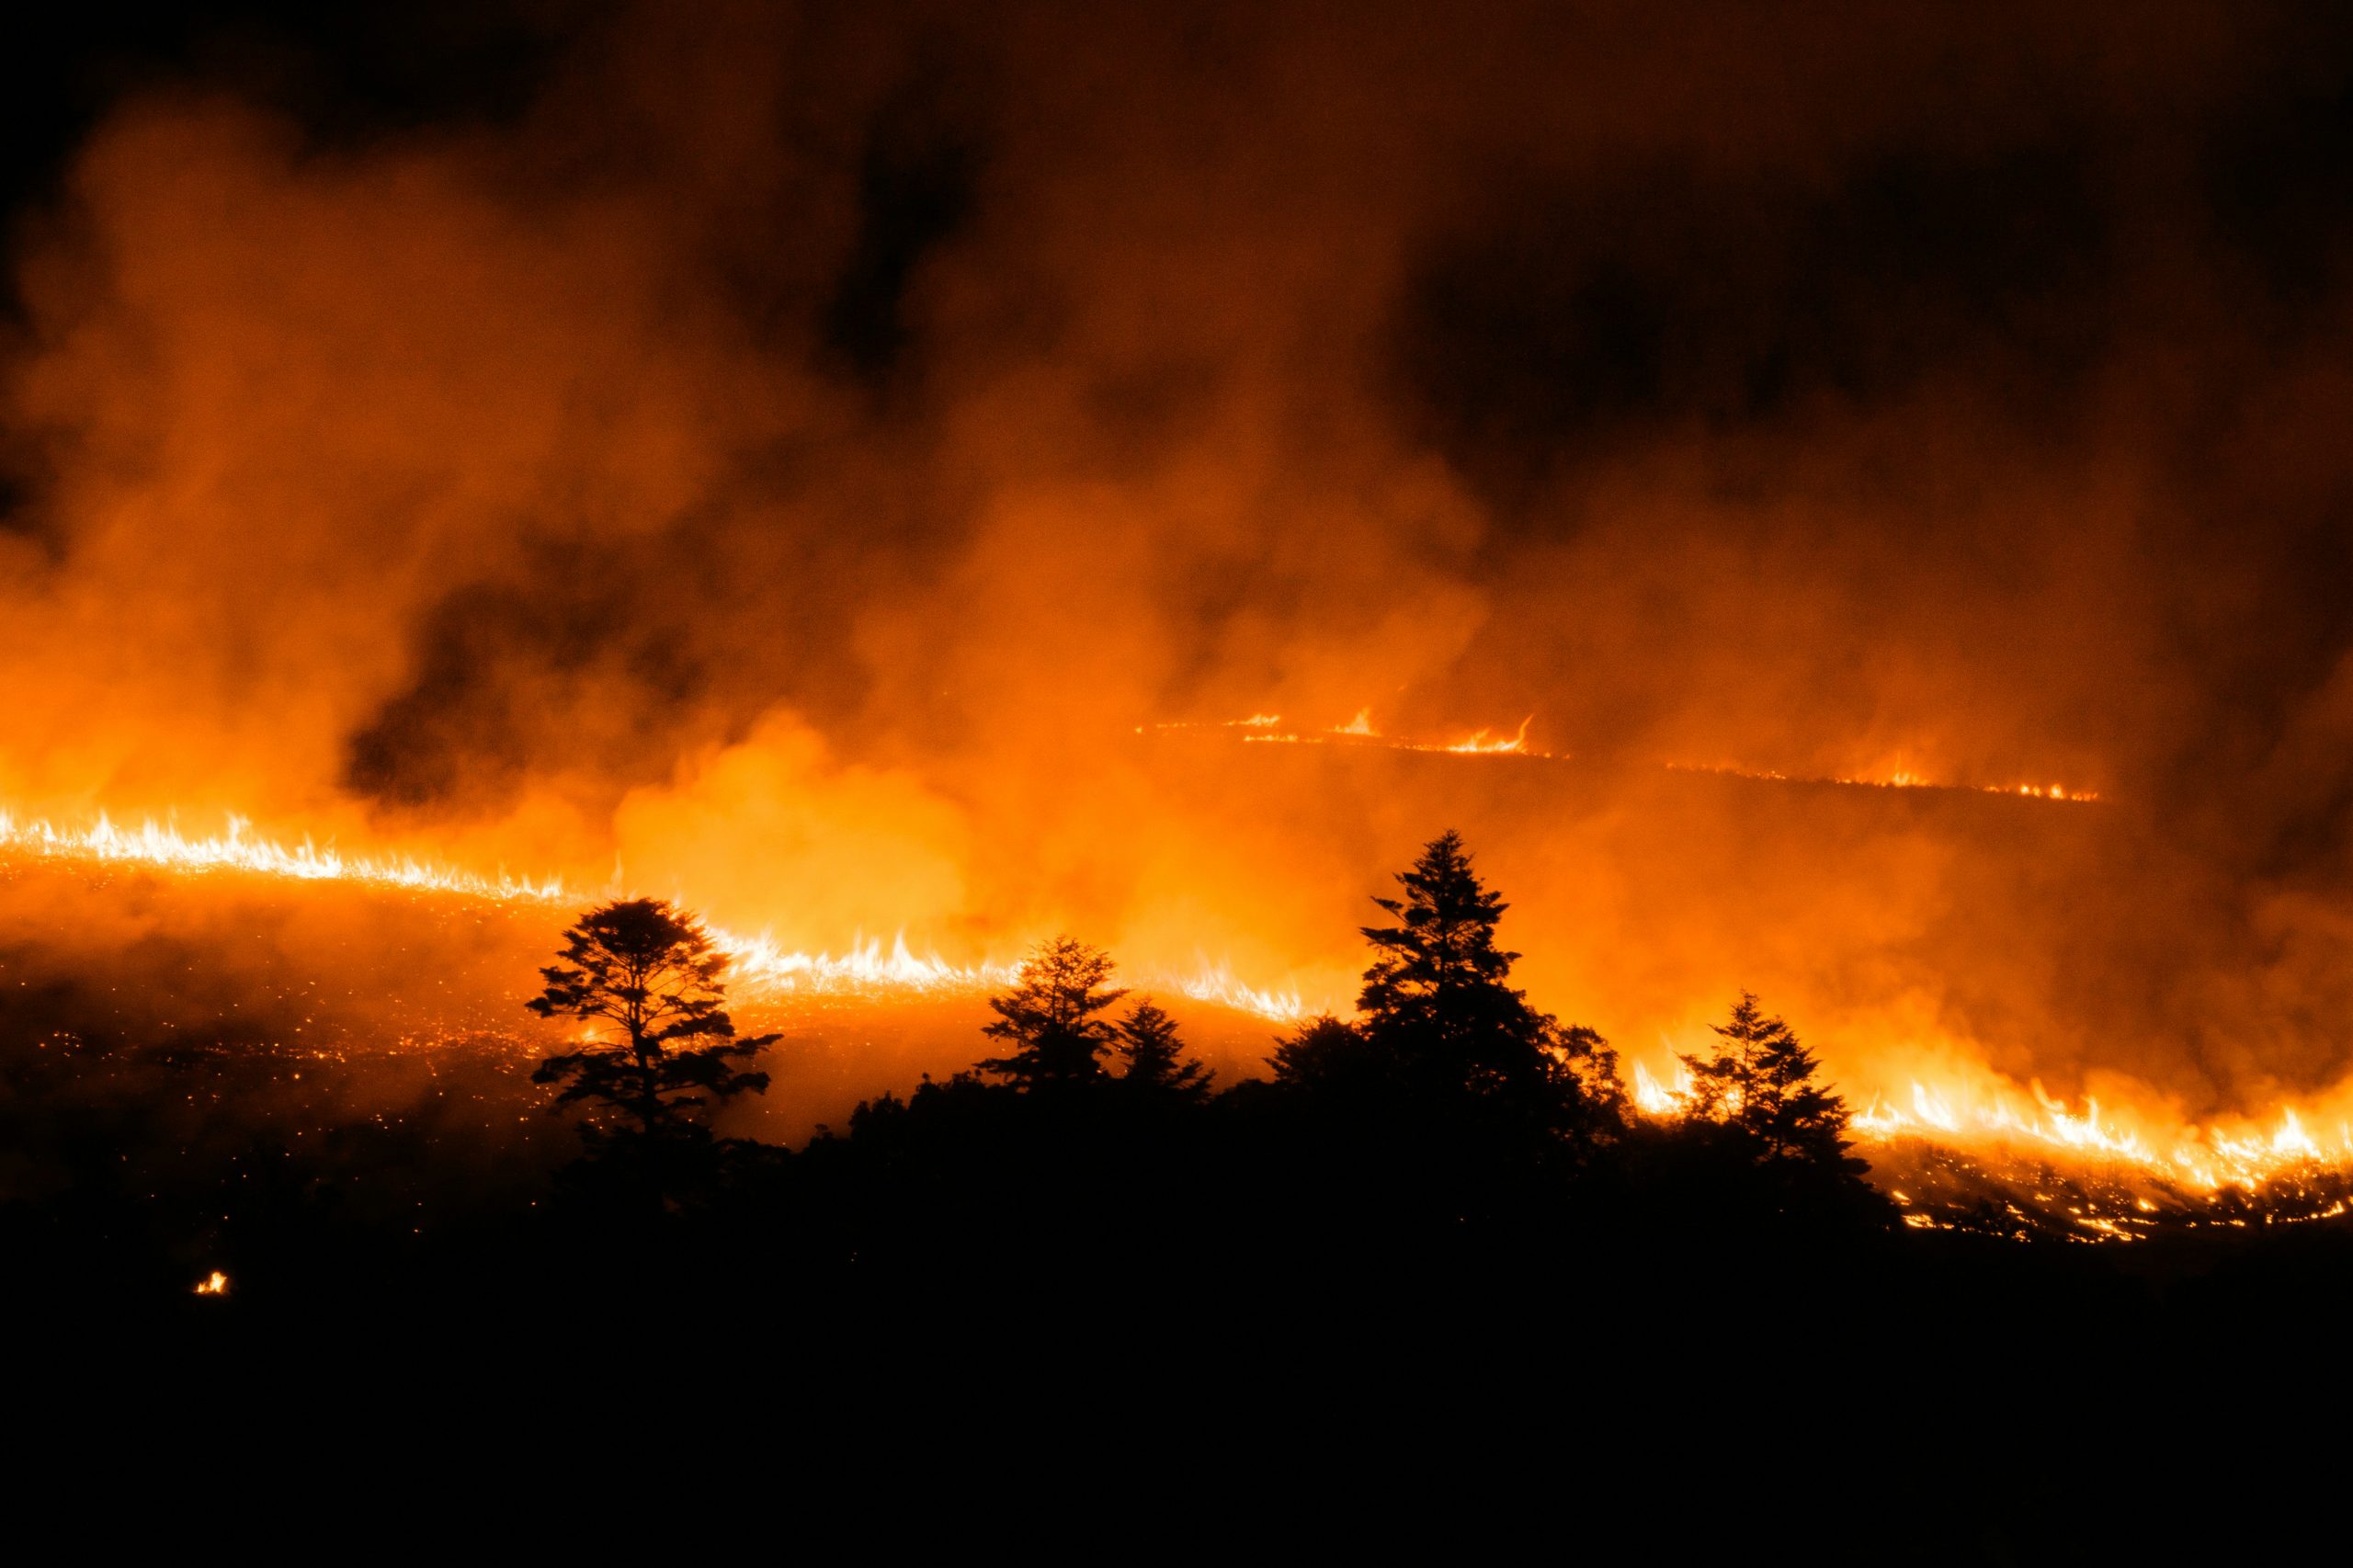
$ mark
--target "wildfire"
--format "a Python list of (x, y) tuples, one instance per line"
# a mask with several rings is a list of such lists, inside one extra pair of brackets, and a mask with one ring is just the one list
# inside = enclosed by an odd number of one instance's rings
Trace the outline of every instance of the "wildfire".
[[(1504, 737), (1486, 726), (1453, 742), (1385, 736), (1372, 725), (1370, 708), (1359, 710), (1347, 724), (1322, 728), (1283, 730), (1281, 715), (1264, 712), (1212, 724), (1165, 722), (1151, 727), (1159, 730), (1243, 730), (1245, 742), (1290, 744), (1370, 744), (1390, 749), (1473, 756), (1509, 756), (1561, 759), (1569, 754), (1530, 750), (1526, 740), (1534, 715), (1525, 717), (1513, 733)], [(1755, 780), (1836, 785), (1859, 788), (1965, 791), (2073, 803), (2097, 803), (2100, 793), (2059, 783), (1994, 785), (1958, 783), (1935, 779), (1905, 767), (1855, 775), (1811, 777), (1724, 765), (1666, 764), (1670, 771), (1711, 774)]]
[(309, 881), (350, 881), (506, 901), (557, 902), (570, 896), (559, 880), (515, 878), (503, 872), (487, 877), (410, 859), (345, 855), (332, 846), (322, 848), (306, 836), (296, 847), (252, 835), (248, 821), (231, 813), (225, 833), (209, 837), (189, 837), (173, 822), (144, 821), (136, 828), (120, 827), (104, 811), (84, 828), (61, 829), (46, 820), (24, 820), (0, 808), (0, 847), (43, 857), (131, 862), (191, 871), (230, 869)]
[(866, 991), (892, 987), (927, 991), (983, 988), (1010, 980), (1015, 966), (993, 964), (956, 965), (934, 954), (918, 957), (909, 949), (903, 933), (895, 937), (887, 953), (879, 938), (857, 941), (840, 956), (781, 949), (766, 936), (746, 937), (713, 929), (712, 941), (730, 959), (729, 983), (749, 993)]
[(1938, 780), (1902, 768), (1881, 774), (1810, 777), (1769, 769), (1754, 769), (1731, 766), (1669, 763), (1665, 766), (1674, 772), (1698, 773), (1763, 781), (1827, 784), (1867, 789), (1943, 790), (2011, 796), (2071, 803), (2094, 803), (2102, 800), (2099, 792), (2059, 784), (1983, 785)]
[[(2164, 1134), (2104, 1113), (2097, 1098), (2086, 1097), (2080, 1111), (2049, 1094), (2039, 1081), (2030, 1082), (2031, 1107), (2000, 1085), (1987, 1085), (1975, 1092), (1914, 1080), (1900, 1097), (1875, 1093), (1851, 1120), (1852, 1130), (1867, 1143), (1916, 1138), (1988, 1156), (2008, 1154), (2131, 1168), (2172, 1187), (2204, 1195), (2233, 1189), (2253, 1193), (2281, 1178), (2322, 1169), (2353, 1169), (2353, 1126), (2340, 1125), (2333, 1142), (2317, 1139), (2295, 1107), (2282, 1107), (2272, 1128), (2181, 1125)], [(1692, 1079), (1679, 1062), (1665, 1081), (1639, 1061), (1633, 1064), (1630, 1096), (1639, 1111), (1654, 1118), (1672, 1119), (1685, 1114)]]
[(1459, 754), (1483, 755), (1524, 754), (1527, 731), (1534, 717), (1530, 715), (1522, 721), (1516, 733), (1508, 739), (1489, 740), (1489, 730), (1483, 728), (1467, 739), (1443, 747), (1447, 751)]
[(1630, 1088), (1632, 1100), (1639, 1110), (1654, 1118), (1669, 1119), (1680, 1116), (1691, 1086), (1690, 1074), (1677, 1062), (1672, 1086), (1661, 1083), (1643, 1063), (1633, 1062), (1633, 1081)]
[[(1482, 727), (1464, 738), (1448, 743), (1385, 736), (1371, 725), (1370, 709), (1360, 710), (1347, 724), (1321, 729), (1279, 731), (1280, 716), (1259, 714), (1245, 720), (1223, 722), (1218, 728), (1251, 730), (1245, 741), (1292, 744), (1334, 744), (1372, 745), (1387, 749), (1462, 755), (1500, 755), (1546, 756), (1556, 755), (1529, 750), (1525, 741), (1534, 715), (1524, 717), (1514, 734), (1497, 737), (1491, 727)], [(1200, 727), (1178, 722), (1155, 726), (1163, 730)]]
[(1192, 976), (1176, 978), (1168, 983), (1176, 992), (1195, 1001), (1211, 1003), (1282, 1022), (1295, 1022), (1307, 1017), (1312, 1010), (1295, 989), (1277, 990), (1257, 988), (1237, 980), (1223, 964), (1214, 964), (1203, 958), (1199, 971)]
[(210, 1272), (207, 1278), (195, 1285), (194, 1293), (200, 1296), (224, 1296), (228, 1293), (230, 1282), (225, 1273), (216, 1269)]
[[(2118, 1114), (2089, 1097), (2077, 1108), (2051, 1096), (2038, 1081), (2023, 1094), (2006, 1081), (1963, 1076), (1915, 1078), (1903, 1091), (1858, 1096), (1852, 1129), (1867, 1143), (1887, 1146), (1911, 1139), (1966, 1153), (2003, 1168), (2022, 1169), (2038, 1161), (2136, 1172), (2174, 1190), (2194, 1194), (2253, 1193), (2306, 1172), (2353, 1172), (2353, 1123), (2339, 1123), (2331, 1137), (2310, 1110), (2283, 1107), (2271, 1123), (2199, 1127)], [(191, 835), (171, 820), (127, 825), (103, 813), (77, 827), (0, 810), (0, 850), (30, 857), (142, 865), (189, 873), (236, 872), (308, 881), (338, 881), (513, 903), (562, 905), (590, 896), (554, 879), (478, 873), (407, 858), (350, 854), (306, 838), (291, 844), (268, 837), (233, 815), (219, 835)], [(747, 1001), (792, 994), (982, 992), (1009, 983), (1017, 966), (997, 961), (958, 962), (910, 946), (904, 936), (857, 939), (840, 952), (790, 949), (766, 934), (750, 937), (713, 927), (713, 941), (729, 957), (729, 981)], [(1139, 984), (1280, 1023), (1295, 1022), (1317, 1009), (1297, 991), (1253, 984), (1204, 955), (1195, 971), (1139, 974)], [(1645, 1116), (1682, 1116), (1691, 1080), (1679, 1063), (1660, 1072), (1639, 1061), (1631, 1062), (1630, 1097)], [(1512, 736), (1491, 738), (1487, 731), (1449, 745), (1378, 740), (1380, 744), (1474, 755), (1525, 755), (1526, 721)], [(1301, 740), (1313, 737), (1269, 733), (1279, 717), (1263, 713), (1238, 722), (1249, 740)], [(2065, 801), (2093, 797), (2055, 789), (2014, 791)], [(207, 1295), (225, 1292), (227, 1278), (216, 1272), (197, 1289)], [(2077, 1223), (2104, 1234), (2092, 1215)], [(1921, 787), (1890, 778), (1880, 787)]]
[(1830, 781), (1851, 786), (1893, 789), (1952, 790), (2072, 802), (2096, 802), (2101, 798), (2097, 791), (2071, 789), (2062, 784), (1974, 785), (1938, 782), (1901, 769), (1885, 778), (1861, 777), (1841, 777)]
[[(37, 858), (133, 864), (188, 873), (230, 871), (308, 881), (345, 881), (510, 903), (562, 904), (616, 892), (585, 893), (555, 879), (480, 874), (404, 858), (349, 855), (306, 838), (292, 846), (254, 833), (250, 822), (232, 814), (222, 835), (190, 836), (172, 820), (122, 826), (103, 812), (85, 826), (67, 827), (0, 809), (0, 849)], [(880, 939), (857, 938), (842, 954), (786, 949), (767, 936), (747, 937), (712, 926), (711, 940), (729, 958), (729, 983), (749, 1000), (795, 994), (868, 994), (891, 990), (921, 992), (981, 991), (1009, 983), (1017, 965), (999, 962), (954, 963), (934, 953), (916, 954), (899, 933), (886, 949)], [(1252, 986), (1205, 959), (1198, 974), (1144, 975), (1141, 980), (1199, 1001), (1245, 1011), (1279, 1022), (1294, 1021), (1310, 1011), (1296, 993)]]

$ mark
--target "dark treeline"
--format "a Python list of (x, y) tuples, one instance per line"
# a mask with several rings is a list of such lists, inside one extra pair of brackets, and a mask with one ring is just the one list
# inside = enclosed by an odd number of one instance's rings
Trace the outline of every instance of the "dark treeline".
[(1611, 1048), (1596, 1031), (1540, 1013), (1509, 981), (1516, 958), (1497, 939), (1506, 905), (1451, 832), (1428, 844), (1364, 935), (1371, 953), (1355, 1017), (1317, 1017), (1272, 1042), (1268, 1076), (1221, 1086), (1188, 1052), (1176, 1023), (1151, 999), (1118, 987), (1112, 956), (1066, 935), (1039, 945), (983, 1030), (997, 1051), (961, 1074), (867, 1102), (798, 1153), (711, 1133), (710, 1112), (734, 1095), (765, 1091), (767, 1075), (745, 1066), (771, 1040), (737, 1040), (722, 1005), (721, 961), (695, 920), (654, 900), (610, 903), (582, 919), (533, 1010), (595, 1025), (597, 1041), (546, 1062), (538, 1080), (561, 1085), (555, 1108), (583, 1108), (584, 1158), (563, 1175), (563, 1203), (649, 1226), (712, 1211), (765, 1211), (823, 1267), (993, 1279), (1008, 1290), (1086, 1273), (1148, 1271), (1185, 1279), (1245, 1278), (1261, 1288), (1407, 1269), (1549, 1266), (1565, 1245), (1652, 1245), (1666, 1235), (1720, 1246), (1849, 1247), (1887, 1231), (1896, 1216), (1848, 1150), (1846, 1108), (1793, 1031), (1744, 994), (1707, 1052), (1685, 1058), (1693, 1078), (1688, 1115), (1663, 1124), (1632, 1115)]
[[(509, 1053), (433, 1055), (434, 1103), (485, 1107), (477, 1137), (418, 1118), (326, 1119), (207, 1153), (189, 1108), (263, 1096), (256, 1052), (189, 1053), (166, 1063), (78, 1045), (8, 1056), (0, 1131), (15, 1175), (0, 1221), (25, 1337), (74, 1369), (132, 1362), (212, 1384), (197, 1399), (266, 1423), (323, 1385), (405, 1402), (385, 1432), (472, 1433), (482, 1388), (528, 1381), (523, 1407), (655, 1423), (666, 1444), (745, 1429), (857, 1456), (921, 1440), (1074, 1478), (1093, 1495), (1141, 1490), (1165, 1529), (1245, 1500), (1372, 1531), (1438, 1508), (1454, 1531), (1537, 1515), (1574, 1540), (1651, 1540), (1673, 1561), (1738, 1549), (1811, 1561), (2077, 1562), (2162, 1545), (2192, 1516), (2249, 1527), (2198, 1436), (2256, 1432), (2283, 1392), (2334, 1386), (2353, 1239), (2338, 1225), (2105, 1248), (1905, 1228), (1847, 1144), (1846, 1110), (1792, 1028), (1744, 994), (1690, 1068), (1689, 1114), (1667, 1122), (1632, 1114), (1606, 1040), (1536, 1010), (1512, 983), (1503, 902), (1452, 834), (1431, 842), (1380, 906), (1355, 1017), (1313, 1018), (1270, 1040), (1266, 1076), (1215, 1082), (1153, 999), (1121, 989), (1111, 956), (1068, 936), (1040, 945), (992, 1006), (970, 1071), (874, 1098), (798, 1150), (720, 1135), (717, 1112), (766, 1088), (772, 1040), (735, 1033), (719, 956), (693, 917), (654, 900), (606, 904), (578, 920), (530, 1006), (569, 1037), (525, 1084)], [(189, 1289), (219, 1267), (226, 1295)]]

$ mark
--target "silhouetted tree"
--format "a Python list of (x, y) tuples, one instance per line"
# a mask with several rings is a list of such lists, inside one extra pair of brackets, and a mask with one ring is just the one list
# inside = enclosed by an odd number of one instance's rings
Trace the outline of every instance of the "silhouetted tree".
[(1131, 1090), (1198, 1105), (1208, 1097), (1213, 1074), (1199, 1062), (1187, 1057), (1175, 1020), (1149, 999), (1138, 1002), (1115, 1026), (1115, 1051), (1124, 1064), (1120, 1082)]
[(1459, 835), (1450, 830), (1428, 844), (1411, 869), (1397, 876), (1406, 896), (1374, 901), (1397, 919), (1397, 925), (1362, 929), (1377, 952), (1358, 1001), (1359, 1029), (1371, 1043), (1393, 1052), (1402, 1071), (1419, 1086), (1509, 1098), (1533, 1106), (1580, 1095), (1581, 1075), (1565, 1070), (1573, 1061), (1596, 1070), (1608, 1062), (1594, 1053), (1600, 1038), (1588, 1030), (1563, 1031), (1506, 983), (1517, 954), (1498, 948), (1495, 928), (1508, 905), (1477, 878)]
[(1631, 1102), (1618, 1071), (1617, 1051), (1599, 1032), (1586, 1026), (1560, 1026), (1549, 1020), (1545, 1051), (1552, 1068), (1580, 1111), (1581, 1130), (1596, 1136), (1623, 1127), (1631, 1114)]
[(1288, 1036), (1279, 1037), (1269, 1059), (1275, 1083), (1285, 1087), (1317, 1094), (1367, 1094), (1386, 1086), (1394, 1079), (1395, 1054), (1349, 1023), (1326, 1013), (1298, 1025)]
[(983, 1061), (978, 1067), (1027, 1091), (1098, 1082), (1106, 1077), (1101, 1061), (1115, 1032), (1111, 1024), (1097, 1017), (1126, 994), (1125, 990), (1107, 987), (1115, 964), (1107, 952), (1065, 935), (1040, 943), (1021, 965), (1012, 992), (990, 998), (990, 1006), (1000, 1017), (983, 1029), (988, 1037), (1013, 1042), (1009, 1055)]
[(1848, 1113), (1841, 1097), (1814, 1081), (1817, 1062), (1784, 1020), (1764, 1015), (1755, 994), (1742, 992), (1725, 1026), (1711, 1026), (1719, 1041), (1711, 1052), (1680, 1056), (1693, 1079), (1688, 1104), (1690, 1116), (1729, 1127), (1751, 1141), (1759, 1160), (1814, 1166), (1824, 1172), (1860, 1176), (1867, 1164), (1848, 1157)]
[[(745, 1092), (765, 1092), (769, 1075), (735, 1066), (775, 1041), (776, 1034), (739, 1040), (725, 1008), (721, 975), (725, 962), (697, 919), (656, 899), (613, 902), (589, 912), (567, 931), (562, 963), (541, 970), (546, 989), (526, 1006), (541, 1017), (597, 1020), (619, 1033), (542, 1062), (532, 1081), (562, 1085), (553, 1109), (586, 1102), (602, 1113), (626, 1119), (623, 1125), (647, 1142), (694, 1129), (688, 1112)], [(600, 1130), (584, 1127), (593, 1144)]]

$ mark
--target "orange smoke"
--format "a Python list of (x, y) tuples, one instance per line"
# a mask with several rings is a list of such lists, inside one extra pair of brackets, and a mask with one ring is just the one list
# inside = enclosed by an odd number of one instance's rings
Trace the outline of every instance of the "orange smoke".
[[(707, 909), (776, 980), (982, 975), (1055, 928), (1106, 942), (1133, 968), (1279, 1017), (1352, 996), (1366, 898), (1430, 835), (1460, 826), (1505, 894), (1531, 996), (1652, 1063), (1744, 984), (1793, 1020), (1873, 1117), (2078, 1130), (2229, 1180), (2228, 1139), (2279, 1140), (2283, 1108), (2325, 1149), (2353, 1001), (2353, 844), (2344, 810), (2353, 678), (2331, 588), (2348, 322), (2334, 280), (2278, 291), (2228, 212), (2142, 210), (2208, 165), (2143, 167), (2273, 103), (2276, 85), (2219, 6), (2162, 30), (2020, 6), (1983, 30), (1916, 17), (1684, 23), (1501, 6), (1486, 28), (1431, 16), (1308, 23), (1242, 8), (1194, 31), (1120, 6), (1009, 18), (625, 11), (567, 53), (513, 119), (325, 140), (270, 108), (191, 86), (120, 102), (21, 231), (3, 403), (17, 504), (0, 538), (1, 800), (105, 853), (197, 857), (295, 876), (364, 867), (648, 890)], [(2063, 125), (2005, 95), (2048, 69), (2086, 87)], [(170, 819), (270, 829), (179, 838)]]

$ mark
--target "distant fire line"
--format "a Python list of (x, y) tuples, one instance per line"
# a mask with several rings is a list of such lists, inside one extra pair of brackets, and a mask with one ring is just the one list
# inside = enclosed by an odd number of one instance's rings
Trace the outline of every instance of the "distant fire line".
[[(1564, 760), (1574, 754), (1533, 750), (1526, 742), (1534, 715), (1524, 718), (1510, 737), (1496, 737), (1492, 727), (1482, 728), (1457, 741), (1438, 742), (1387, 736), (1371, 725), (1370, 709), (1362, 709), (1345, 725), (1283, 730), (1281, 715), (1260, 711), (1242, 720), (1204, 722), (1168, 722), (1148, 726), (1154, 731), (1221, 730), (1240, 731), (1245, 743), (1295, 744), (1353, 744), (1392, 750), (1480, 756), (1507, 756)], [(1900, 768), (1885, 777), (1793, 775), (1775, 770), (1669, 762), (1663, 765), (1668, 771), (1707, 774), (1760, 781), (1824, 784), (1855, 788), (1922, 790), (1980, 793), (2075, 803), (2098, 802), (2099, 792), (2057, 784), (1984, 785), (1938, 781)]]
[(1749, 769), (1727, 766), (1666, 763), (1668, 771), (1711, 775), (1753, 780), (1887, 790), (1909, 790), (1978, 793), (2076, 803), (2097, 803), (2103, 798), (2098, 792), (2075, 789), (2060, 784), (1983, 785), (1938, 781), (1899, 770), (1887, 777), (1793, 775), (1775, 770)]
[(1529, 750), (1525, 741), (1534, 715), (1524, 718), (1512, 736), (1493, 738), (1493, 727), (1481, 728), (1463, 739), (1445, 744), (1388, 736), (1371, 727), (1370, 709), (1360, 710), (1348, 724), (1312, 730), (1279, 730), (1280, 715), (1259, 713), (1244, 720), (1201, 723), (1168, 721), (1150, 726), (1154, 731), (1212, 729), (1245, 731), (1242, 739), (1247, 743), (1361, 744), (1382, 749), (1466, 755), (1518, 756), (1558, 758), (1567, 755)]

